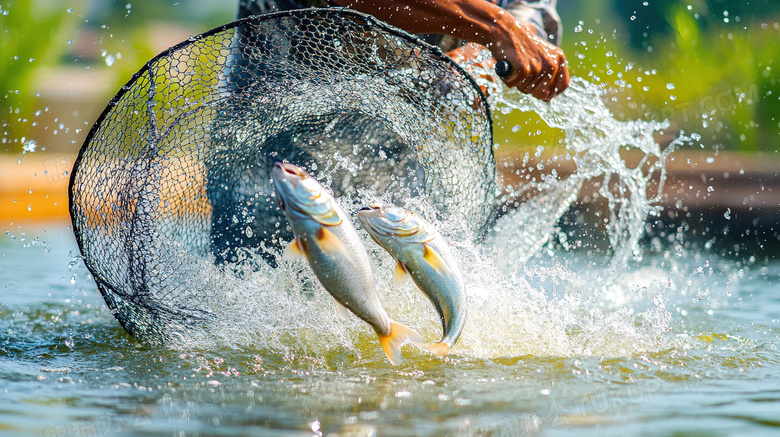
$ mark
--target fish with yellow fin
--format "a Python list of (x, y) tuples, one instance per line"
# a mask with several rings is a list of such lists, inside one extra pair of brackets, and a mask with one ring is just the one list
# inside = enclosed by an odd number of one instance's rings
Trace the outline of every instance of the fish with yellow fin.
[(422, 292), (435, 307), (441, 318), (443, 329), (443, 336), (438, 343), (416, 344), (422, 348), (439, 356), (447, 355), (460, 336), (466, 321), (467, 301), (463, 277), (448, 244), (432, 225), (416, 214), (394, 206), (382, 207), (371, 205), (361, 209), (358, 214), (358, 218), (374, 241), (384, 248), (398, 262), (393, 276), (396, 285), (402, 285), (406, 280), (410, 276)]
[(408, 342), (418, 342), (422, 339), (415, 331), (390, 319), (377, 296), (370, 258), (353, 225), (325, 188), (304, 170), (292, 164), (276, 162), (271, 172), (276, 194), (276, 199), (296, 237), (284, 252), (283, 259), (305, 258), (323, 287), (342, 305), (374, 329), (389, 360), (394, 365), (402, 362), (401, 347)]

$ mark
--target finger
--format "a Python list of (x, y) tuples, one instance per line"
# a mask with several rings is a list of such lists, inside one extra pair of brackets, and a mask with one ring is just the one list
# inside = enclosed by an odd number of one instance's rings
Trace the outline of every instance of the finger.
[(569, 76), (564, 57), (560, 56), (558, 57), (557, 70), (553, 75), (549, 85), (545, 90), (541, 91), (538, 96), (541, 100), (550, 101), (552, 98), (561, 93), (568, 87), (569, 80)]
[(536, 91), (544, 87), (546, 77), (545, 79), (543, 76), (537, 76), (533, 81), (529, 81), (524, 87), (520, 89), (523, 93), (532, 95), (537, 96)]
[(549, 101), (550, 97), (550, 92), (553, 88), (553, 80), (551, 75), (545, 75), (542, 80), (539, 81), (533, 89), (529, 90), (528, 93), (541, 100), (545, 101)]
[(527, 84), (521, 91), (527, 94), (530, 94), (535, 97), (544, 100), (548, 93), (548, 90), (553, 86), (554, 80), (558, 70), (558, 67), (556, 63), (545, 60), (542, 66), (542, 72), (538, 74), (534, 81)]
[(540, 67), (527, 63), (520, 68), (519, 67), (517, 74), (511, 76), (505, 81), (509, 87), (513, 87), (518, 89), (522, 92), (525, 92), (524, 89), (531, 89), (536, 83), (538, 79), (538, 73), (541, 69)]
[(548, 78), (541, 83), (532, 91), (532, 95), (533, 95), (541, 100), (546, 102), (550, 100), (554, 94), (552, 91), (554, 89), (553, 82), (553, 78)]
[(516, 71), (508, 77), (502, 79), (506, 86), (510, 88), (518, 87), (526, 82), (526, 77), (523, 73)]
[(570, 80), (570, 75), (566, 61), (565, 57), (562, 55), (558, 58), (561, 62), (559, 71), (554, 84), (555, 95), (562, 93), (569, 86)]
[(543, 66), (543, 70), (540, 76), (541, 79), (537, 85), (542, 86), (545, 91), (553, 85), (556, 76), (558, 72), (559, 67), (558, 63), (547, 60)]

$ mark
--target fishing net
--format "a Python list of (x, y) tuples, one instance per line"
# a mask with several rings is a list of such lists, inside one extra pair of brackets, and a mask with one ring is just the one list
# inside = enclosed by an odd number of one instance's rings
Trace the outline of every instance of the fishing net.
[(364, 190), (425, 198), (446, 218), (459, 218), (478, 236), (492, 217), (495, 181), (491, 123), (486, 101), (471, 77), (438, 50), (365, 14), (335, 9), (311, 9), (277, 13), (235, 21), (178, 44), (148, 62), (111, 101), (89, 133), (76, 162), (70, 185), (71, 217), (84, 260), (113, 314), (134, 337), (162, 343), (196, 325), (208, 323), (211, 314), (201, 272), (204, 260), (223, 268), (245, 260), (250, 252), (274, 260), (267, 250), (291, 239), (291, 233), (274, 200), (270, 174), (273, 162), (286, 160), (309, 169), (314, 177), (328, 181), (337, 198)]

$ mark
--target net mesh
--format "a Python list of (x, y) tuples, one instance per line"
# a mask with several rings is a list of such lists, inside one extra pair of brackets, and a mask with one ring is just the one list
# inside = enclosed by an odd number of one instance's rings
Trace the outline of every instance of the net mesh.
[(137, 338), (162, 343), (211, 318), (197, 260), (207, 260), (221, 267), (245, 261), (247, 253), (265, 253), (292, 237), (273, 196), (270, 171), (274, 162), (285, 160), (307, 168), (318, 179), (331, 181), (331, 188), (337, 198), (359, 190), (425, 197), (446, 218), (457, 218), (478, 235), (492, 217), (495, 183), (491, 120), (485, 99), (471, 78), (440, 51), (369, 16), (348, 10), (308, 9), (241, 19), (182, 42), (149, 61), (116, 95), (90, 131), (74, 168), (70, 186), (71, 216), (82, 255), (110, 309), (125, 328)]

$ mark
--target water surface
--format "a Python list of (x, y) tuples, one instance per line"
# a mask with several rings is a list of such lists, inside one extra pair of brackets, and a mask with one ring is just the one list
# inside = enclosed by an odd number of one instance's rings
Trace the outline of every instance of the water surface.
[[(668, 250), (646, 256), (610, 284), (599, 282), (600, 267), (609, 261), (582, 254), (535, 257), (513, 279), (544, 296), (547, 308), (529, 308), (505, 301), (517, 314), (507, 314), (497, 304), (493, 319), (507, 329), (486, 325), (492, 336), (480, 335), (478, 323), (470, 325), (450, 358), (441, 360), (406, 347), (406, 363), (390, 367), (369, 330), (354, 321), (343, 321), (346, 339), (317, 339), (308, 344), (286, 343), (286, 350), (258, 339), (223, 340), (154, 349), (138, 344), (118, 326), (79, 260), (70, 267), (76, 248), (69, 230), (61, 224), (26, 225), (24, 242), (18, 230), (0, 239), (2, 297), (0, 308), (0, 429), (12, 435), (310, 435), (321, 432), (327, 435), (759, 435), (780, 432), (780, 379), (780, 358), (777, 353), (780, 299), (775, 292), (780, 266), (776, 261), (746, 263), (693, 252)], [(435, 324), (416, 322), (426, 334), (435, 335)], [(535, 297), (517, 296), (518, 302), (539, 303)], [(400, 304), (389, 307), (390, 313), (404, 310)], [(36, 235), (48, 245), (33, 244)], [(479, 287), (469, 280), (471, 293)], [(334, 311), (329, 307), (309, 311)]]

